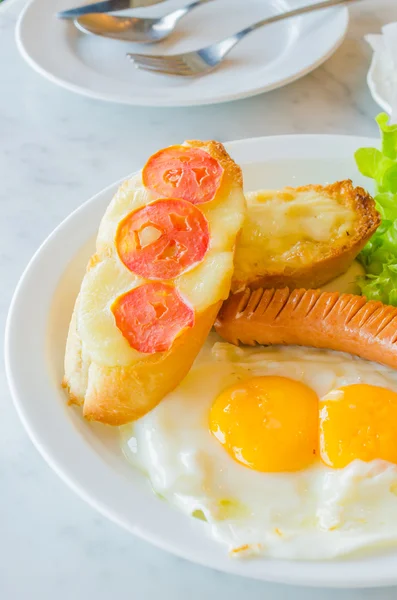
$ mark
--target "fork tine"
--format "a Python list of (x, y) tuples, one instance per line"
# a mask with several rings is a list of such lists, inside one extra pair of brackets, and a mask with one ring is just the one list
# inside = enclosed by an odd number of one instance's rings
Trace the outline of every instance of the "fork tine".
[(192, 72), (185, 64), (183, 67), (177, 66), (172, 66), (161, 64), (152, 65), (144, 64), (137, 62), (133, 61), (134, 65), (139, 69), (153, 72), (157, 72), (172, 75), (188, 76), (192, 74)]
[(168, 70), (166, 66), (162, 64), (158, 63), (155, 64), (137, 61), (132, 61), (134, 65), (138, 68), (143, 69), (155, 71), (160, 70)]
[(139, 63), (144, 64), (172, 65), (184, 64), (183, 59), (178, 55), (163, 56), (128, 53), (127, 56), (132, 60)]
[(162, 74), (171, 76), (180, 77), (187, 77), (192, 75), (192, 71), (186, 72), (182, 72), (178, 70), (173, 69), (173, 70), (158, 67), (154, 68), (143, 66), (135, 65), (138, 70), (154, 73)]
[(192, 70), (181, 58), (176, 61), (162, 60), (155, 59), (151, 56), (144, 56), (142, 59), (142, 56), (136, 57), (129, 56), (133, 63), (139, 68), (149, 70), (162, 72), (171, 74), (188, 75), (192, 74)]
[(183, 63), (175, 63), (164, 61), (147, 61), (135, 60), (134, 62), (139, 65), (156, 68), (174, 69), (178, 70), (179, 69), (183, 69)]

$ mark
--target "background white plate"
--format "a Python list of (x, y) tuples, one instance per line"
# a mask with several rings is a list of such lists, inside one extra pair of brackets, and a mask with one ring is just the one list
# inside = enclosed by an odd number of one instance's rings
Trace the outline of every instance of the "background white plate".
[(390, 72), (378, 53), (374, 53), (372, 59), (369, 71), (367, 77), (367, 83), (372, 96), (375, 101), (382, 109), (390, 115), (392, 111), (391, 104), (393, 88), (390, 79)]
[[(117, 430), (83, 422), (78, 409), (67, 407), (65, 395), (60, 385), (63, 369), (63, 355), (68, 323), (87, 259), (94, 247), (94, 239), (99, 221), (118, 184), (116, 183), (94, 197), (69, 216), (52, 234), (33, 257), (16, 290), (9, 315), (6, 333), (6, 364), (8, 377), (16, 408), (30, 436), (43, 456), (64, 481), (101, 513), (139, 536), (182, 557), (217, 569), (263, 580), (308, 585), (353, 587), (397, 584), (397, 552), (351, 560), (327, 562), (296, 562), (256, 559), (241, 561), (230, 559), (222, 546), (216, 544), (207, 534), (206, 524), (183, 515), (154, 495), (142, 474), (132, 468), (123, 457), (119, 449)], [(276, 187), (309, 183), (322, 183), (352, 177), (356, 184), (366, 185), (367, 181), (357, 173), (353, 158), (354, 151), (361, 146), (376, 145), (376, 140), (341, 136), (285, 136), (238, 141), (228, 144), (229, 152), (243, 168), (247, 191), (261, 186)]]
[[(58, 20), (55, 16), (55, 12), (86, 2), (77, 0), (31, 0), (20, 16), (16, 34), (19, 48), (23, 56), (33, 68), (52, 81), (72, 91), (103, 100), (145, 106), (184, 106), (216, 103), (250, 96), (282, 86), (304, 75), (321, 64), (334, 52), (344, 38), (348, 23), (348, 10), (344, 7), (337, 7), (263, 28), (251, 34), (234, 49), (220, 69), (204, 77), (193, 79), (180, 79), (138, 71), (124, 56), (128, 51), (173, 53), (197, 48), (222, 38), (268, 15), (317, 1), (310, 0), (218, 0), (198, 8), (182, 21), (173, 37), (156, 45), (139, 45), (85, 35), (76, 29), (72, 23)], [(186, 4), (189, 0), (171, 0), (150, 8), (133, 13), (137, 15), (159, 15)]]

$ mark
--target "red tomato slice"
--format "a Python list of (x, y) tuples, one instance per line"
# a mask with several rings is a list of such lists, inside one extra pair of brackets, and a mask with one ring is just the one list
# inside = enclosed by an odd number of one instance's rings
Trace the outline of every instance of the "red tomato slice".
[(174, 278), (203, 259), (208, 249), (210, 236), (208, 223), (202, 212), (190, 203), (179, 199), (160, 199), (130, 214), (120, 223), (116, 235), (115, 243), (120, 258), (129, 270), (146, 279), (158, 279), (165, 280)]
[(135, 288), (116, 299), (111, 308), (114, 315), (117, 326), (129, 343), (131, 347), (141, 352), (150, 354), (168, 350), (172, 345), (175, 339), (184, 329), (193, 327), (195, 318), (193, 308), (187, 305), (179, 293), (173, 286), (159, 282), (152, 282)]
[(194, 204), (204, 203), (213, 199), (220, 186), (223, 170), (218, 161), (205, 151), (198, 148), (191, 148), (183, 146), (172, 146), (155, 153), (147, 162), (143, 170), (142, 176), (144, 185), (149, 189), (161, 196), (172, 198), (181, 198)]

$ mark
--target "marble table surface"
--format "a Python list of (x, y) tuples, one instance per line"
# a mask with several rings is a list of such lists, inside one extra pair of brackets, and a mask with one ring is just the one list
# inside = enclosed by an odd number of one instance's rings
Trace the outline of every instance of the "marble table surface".
[[(222, 141), (254, 136), (290, 133), (332, 133), (376, 135), (377, 130), (373, 119), (378, 110), (367, 89), (366, 75), (371, 51), (362, 38), (366, 33), (379, 31), (382, 24), (397, 19), (397, 2), (393, 0), (364, 0), (352, 6), (350, 27), (346, 40), (333, 57), (311, 74), (285, 88), (254, 98), (225, 105), (189, 109), (146, 109), (108, 104), (73, 95), (44, 80), (24, 63), (16, 48), (14, 34), (16, 18), (23, 4), (17, 0), (0, 11), (0, 126), (0, 319), (3, 326), (12, 293), (23, 268), (37, 247), (61, 219), (101, 188), (139, 167), (145, 157), (158, 148), (185, 138), (214, 138)], [(0, 599), (5, 600), (84, 600), (89, 594), (97, 600), (127, 598), (151, 600), (155, 598), (253, 600), (259, 599), (342, 600), (390, 600), (397, 597), (397, 589), (338, 591), (301, 589), (246, 580), (189, 564), (134, 538), (96, 513), (63, 484), (44, 462), (27, 437), (12, 406), (3, 367), (0, 367)]]

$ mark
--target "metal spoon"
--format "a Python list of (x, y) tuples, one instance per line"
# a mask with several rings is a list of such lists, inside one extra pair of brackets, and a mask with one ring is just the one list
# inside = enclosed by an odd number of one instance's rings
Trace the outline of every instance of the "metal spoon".
[(150, 43), (157, 42), (166, 38), (174, 31), (178, 22), (195, 8), (213, 0), (195, 0), (195, 1), (160, 18), (145, 18), (125, 17), (102, 13), (95, 14), (95, 13), (85, 15), (73, 20), (75, 25), (82, 32), (99, 36), (131, 42), (146, 43)]

